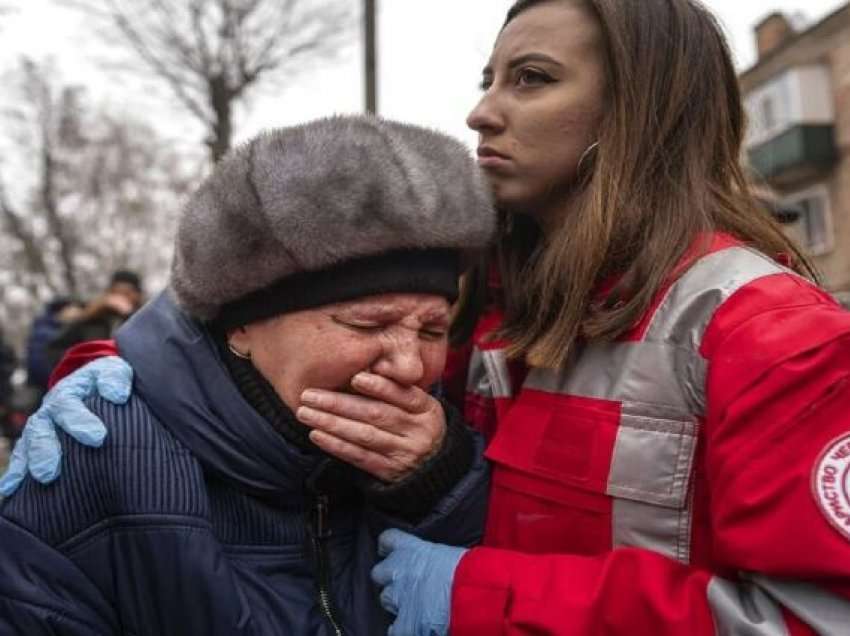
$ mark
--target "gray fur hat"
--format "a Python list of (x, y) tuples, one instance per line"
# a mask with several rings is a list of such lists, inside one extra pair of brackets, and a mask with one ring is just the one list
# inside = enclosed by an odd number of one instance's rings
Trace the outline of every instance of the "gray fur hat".
[[(371, 289), (368, 282), (392, 260), (404, 268), (452, 261), (451, 275), (457, 278), (457, 254), (486, 247), (494, 232), (496, 217), (488, 189), (468, 150), (457, 140), (430, 130), (368, 116), (338, 116), (265, 133), (226, 155), (188, 201), (179, 222), (170, 284), (178, 302), (193, 317), (211, 321), (249, 301), (251, 309), (235, 312), (234, 324), (333, 301), (387, 291), (431, 291), (428, 282), (416, 284), (414, 275), (400, 277)], [(308, 293), (322, 284), (336, 288), (326, 295)], [(358, 263), (367, 264), (357, 276), (350, 274)]]

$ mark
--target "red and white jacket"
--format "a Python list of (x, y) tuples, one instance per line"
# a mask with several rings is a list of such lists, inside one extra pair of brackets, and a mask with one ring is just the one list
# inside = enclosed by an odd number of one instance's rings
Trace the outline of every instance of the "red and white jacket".
[(761, 254), (719, 235), (711, 250), (661, 293), (640, 324), (617, 342), (587, 345), (570, 365), (560, 370), (529, 369), (505, 359), (504, 345), (484, 338), (499, 322), (498, 312), (482, 319), (467, 357), (452, 360), (446, 381), (463, 368), (466, 418), (493, 438), (486, 452), (494, 467), (489, 517), (483, 546), (467, 551), (457, 569), (452, 595), (452, 636), (629, 634), (648, 636), (850, 634), (850, 315), (827, 294)]

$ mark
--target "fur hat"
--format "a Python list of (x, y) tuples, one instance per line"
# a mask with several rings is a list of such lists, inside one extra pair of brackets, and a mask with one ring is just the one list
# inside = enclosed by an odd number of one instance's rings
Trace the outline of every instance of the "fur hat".
[[(338, 116), (265, 133), (226, 155), (188, 201), (178, 225), (171, 286), (179, 304), (192, 316), (209, 321), (249, 300), (253, 308), (232, 320), (236, 323), (344, 299), (384, 291), (431, 291), (431, 287), (403, 281), (417, 277), (392, 276), (389, 285), (372, 290), (368, 283), (391, 262), (412, 270), (430, 269), (430, 264), (452, 262), (456, 286), (458, 254), (485, 247), (494, 233), (496, 218), (488, 188), (468, 151), (459, 141), (430, 130), (367, 116)], [(308, 293), (322, 285), (339, 288), (329, 293)], [(351, 276), (356, 264), (364, 264), (363, 275)], [(277, 306), (255, 314), (276, 297)]]

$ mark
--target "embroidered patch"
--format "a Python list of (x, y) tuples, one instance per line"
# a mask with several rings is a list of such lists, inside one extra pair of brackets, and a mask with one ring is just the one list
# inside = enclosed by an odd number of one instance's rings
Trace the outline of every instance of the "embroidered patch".
[(812, 475), (812, 488), (815, 500), (828, 521), (846, 538), (850, 541), (850, 434), (846, 434), (829, 443), (816, 463)]

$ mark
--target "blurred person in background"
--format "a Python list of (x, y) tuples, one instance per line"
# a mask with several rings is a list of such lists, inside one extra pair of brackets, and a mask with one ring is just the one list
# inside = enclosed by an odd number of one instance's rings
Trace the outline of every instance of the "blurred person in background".
[(144, 295), (141, 277), (135, 272), (128, 270), (118, 270), (113, 273), (106, 289), (101, 295), (78, 310), (57, 314), (56, 319), (62, 325), (48, 342), (44, 353), (46, 365), (38, 370), (39, 382), (43, 379), (41, 372), (46, 368), (52, 370), (70, 348), (79, 343), (95, 340), (102, 340), (111, 338), (119, 326), (125, 322), (144, 302)]
[(82, 306), (68, 298), (58, 298), (46, 304), (42, 312), (35, 317), (30, 328), (26, 345), (26, 362), (27, 384), (35, 389), (42, 395), (47, 391), (49, 378), (53, 368), (48, 359), (48, 345), (62, 330), (64, 325), (72, 322), (80, 316), (82, 311)]
[(19, 434), (19, 428), (23, 426), (23, 421), (17, 427), (11, 418), (13, 390), (12, 379), (16, 366), (17, 361), (14, 351), (5, 339), (3, 330), (0, 326), (0, 436), (9, 439), (14, 439)]
[(11, 346), (6, 342), (4, 332), (2, 326), (0, 326), (0, 404), (7, 404), (12, 391), (12, 376), (16, 367), (16, 356)]

